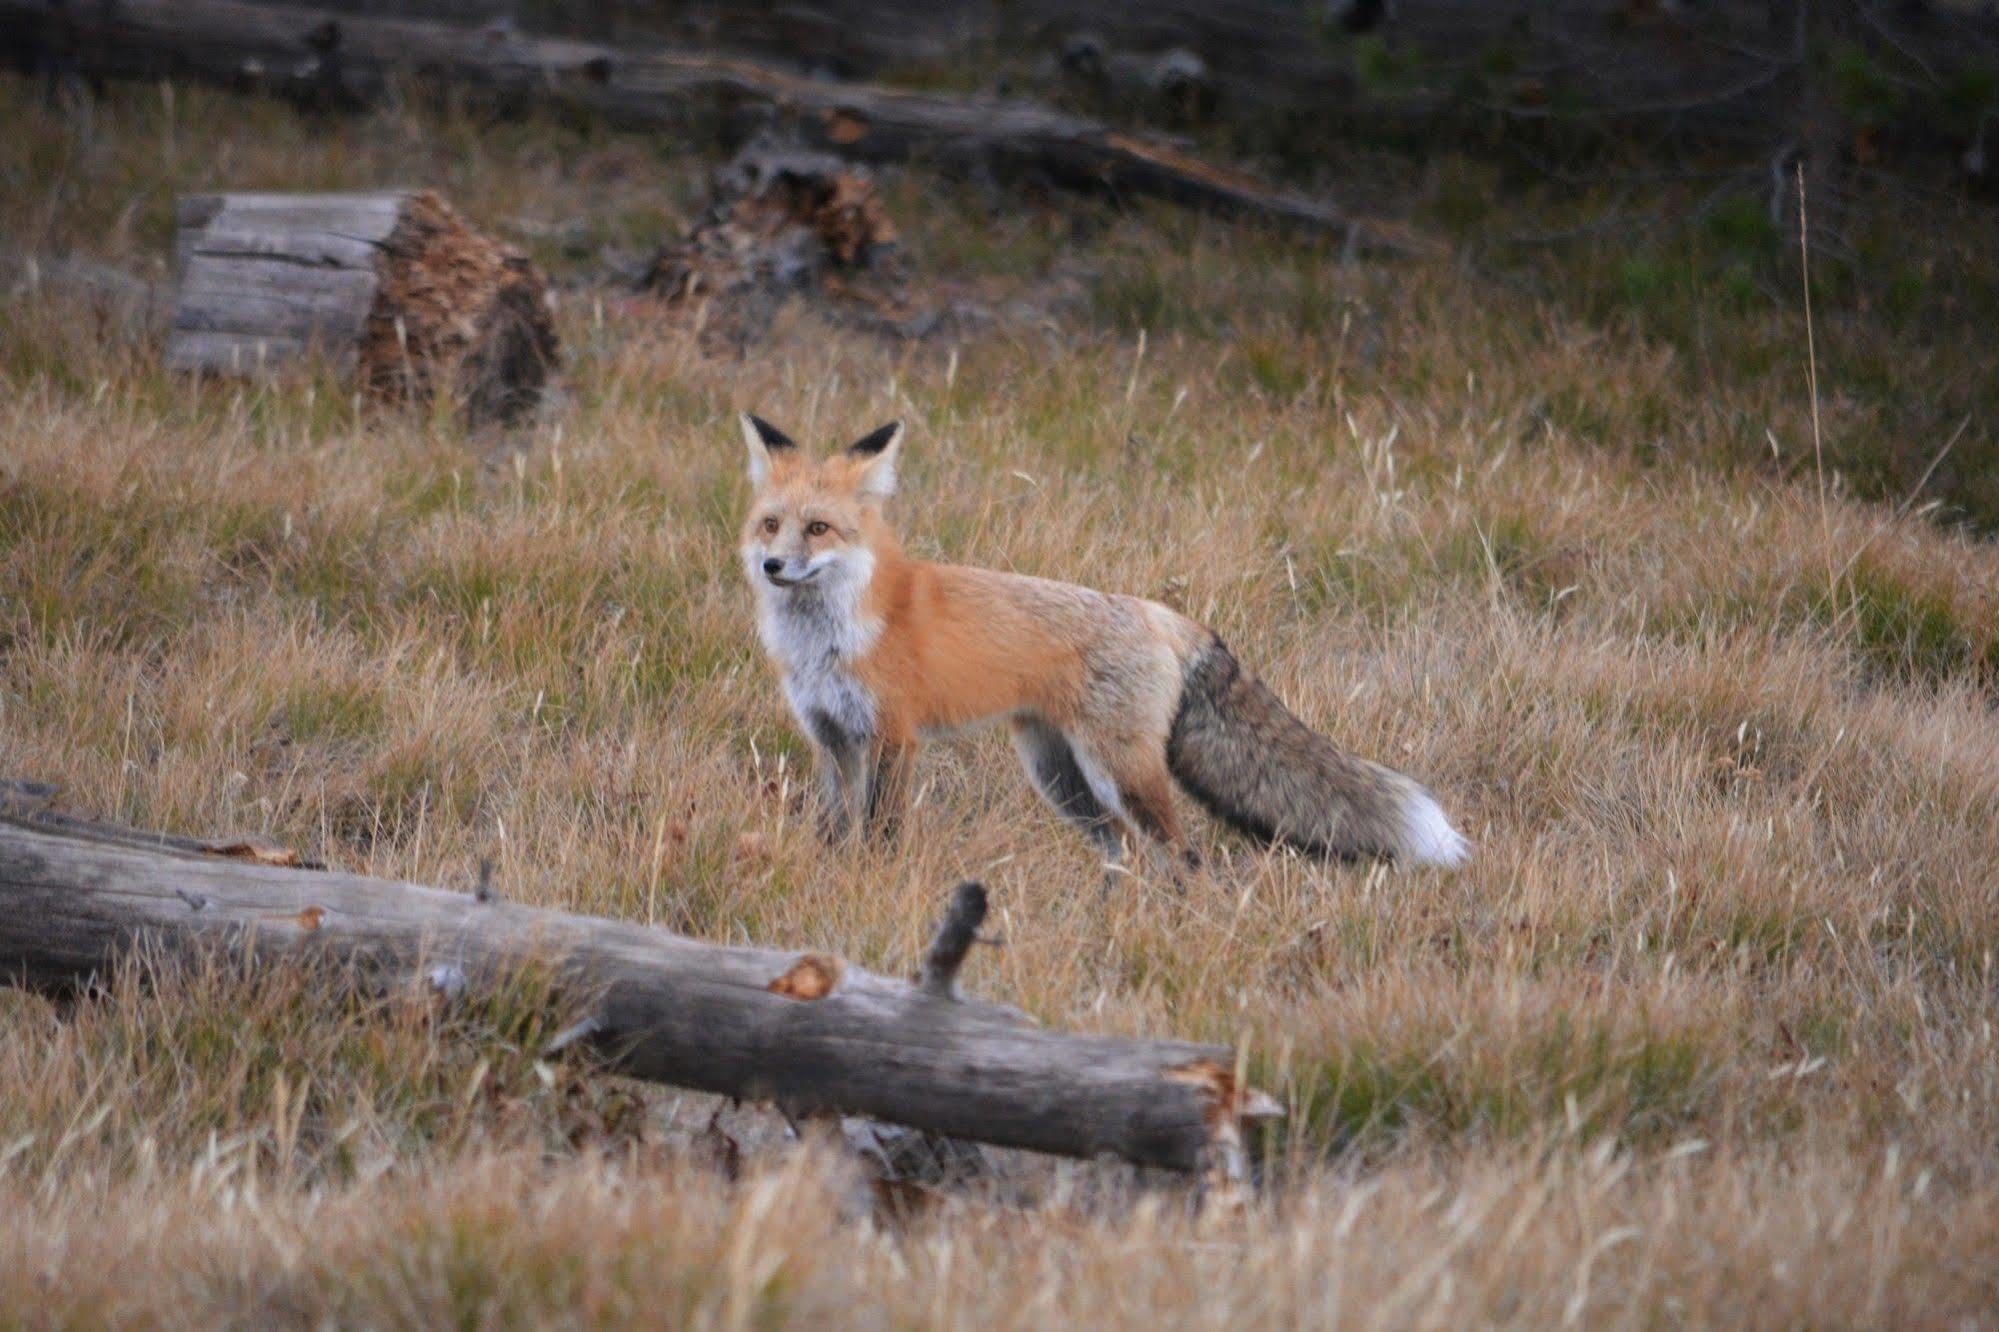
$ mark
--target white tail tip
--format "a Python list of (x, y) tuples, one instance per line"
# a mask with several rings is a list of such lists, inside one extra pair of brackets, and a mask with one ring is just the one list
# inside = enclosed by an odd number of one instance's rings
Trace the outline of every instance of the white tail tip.
[(1411, 799), (1406, 810), (1403, 853), (1410, 864), (1458, 868), (1468, 859), (1470, 848), (1468, 841), (1452, 826), (1436, 801), (1426, 793), (1418, 792)]

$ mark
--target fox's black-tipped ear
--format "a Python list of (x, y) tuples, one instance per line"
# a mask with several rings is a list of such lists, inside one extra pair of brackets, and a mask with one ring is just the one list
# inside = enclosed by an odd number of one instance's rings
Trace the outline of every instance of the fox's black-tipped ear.
[(740, 413), (739, 422), (748, 452), (748, 471), (753, 484), (760, 487), (769, 479), (773, 455), (796, 451), (797, 445), (791, 438), (767, 422), (748, 412)]
[(848, 446), (847, 453), (859, 457), (870, 457), (881, 453), (897, 441), (903, 430), (902, 422), (896, 421), (882, 426)]
[(776, 427), (752, 413), (744, 412), (741, 417), (747, 437), (752, 437), (768, 450), (792, 449), (797, 447), (796, 442)]
[(851, 444), (846, 451), (848, 457), (865, 462), (858, 485), (860, 494), (876, 499), (886, 499), (895, 489), (897, 460), (904, 433), (903, 423), (896, 421), (883, 426)]

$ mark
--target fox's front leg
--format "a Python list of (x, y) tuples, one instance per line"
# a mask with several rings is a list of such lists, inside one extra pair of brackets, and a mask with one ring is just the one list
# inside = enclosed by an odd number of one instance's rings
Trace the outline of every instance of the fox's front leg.
[(910, 799), (915, 746), (884, 739), (875, 745), (870, 756), (866, 812), (866, 830), (870, 836), (893, 840), (898, 832)]
[(820, 785), (820, 830), (829, 842), (839, 843), (849, 839), (860, 827), (869, 808), (871, 779), (870, 746), (857, 737), (840, 736), (834, 744), (823, 733), (815, 735), (815, 753)]
[(842, 842), (858, 831), (870, 837), (893, 837), (908, 801), (914, 747), (872, 735), (832, 734), (828, 728), (816, 728), (815, 743), (821, 786), (822, 829), (829, 841)]

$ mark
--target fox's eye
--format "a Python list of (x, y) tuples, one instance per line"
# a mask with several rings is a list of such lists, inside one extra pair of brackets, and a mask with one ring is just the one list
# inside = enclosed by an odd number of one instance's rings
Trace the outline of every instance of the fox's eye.
[(780, 520), (774, 516), (769, 516), (764, 519), (762, 525), (763, 531), (769, 534), (774, 534), (778, 532), (780, 528)]
[(817, 537), (825, 535), (830, 529), (830, 525), (824, 521), (815, 521), (807, 526), (807, 535), (811, 537)]

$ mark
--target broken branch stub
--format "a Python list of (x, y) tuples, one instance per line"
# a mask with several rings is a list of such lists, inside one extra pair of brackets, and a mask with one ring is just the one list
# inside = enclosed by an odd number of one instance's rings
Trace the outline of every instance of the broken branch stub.
[[(970, 999), (947, 999), (825, 955), (710, 944), (630, 923), (583, 917), (416, 885), (300, 868), (206, 849), (202, 842), (69, 819), (26, 800), (0, 800), (0, 980), (53, 990), (83, 989), (110, 974), (117, 957), (148, 939), (169, 948), (219, 942), (269, 956), (322, 955), (367, 962), (369, 974), (423, 978), (446, 996), (485, 983), (509, 967), (552, 961), (566, 981), (593, 996), (590, 1019), (556, 1040), (591, 1043), (621, 1072), (655, 1081), (779, 1105), (794, 1115), (859, 1114), (955, 1138), (1087, 1158), (1106, 1154), (1140, 1164), (1242, 1179), (1241, 1122), (1257, 1105), (1229, 1075), (1231, 1052), (1219, 1046), (1068, 1033), (1040, 1028), (1009, 1008)], [(965, 936), (972, 895), (960, 890), (935, 976)]]
[(955, 999), (957, 975), (970, 949), (977, 940), (977, 932), (989, 909), (984, 886), (974, 880), (958, 884), (945, 915), (926, 952), (918, 977), (918, 985), (926, 993), (941, 999)]
[(1248, 1123), (1283, 1117), (1283, 1109), (1272, 1097), (1242, 1080), (1239, 1070), (1204, 1057), (1166, 1071), (1167, 1079), (1197, 1089), (1203, 1099), (1209, 1131), (1202, 1167), (1203, 1179), (1212, 1196), (1228, 1200), (1241, 1200), (1252, 1188), (1249, 1151), (1244, 1129)]

